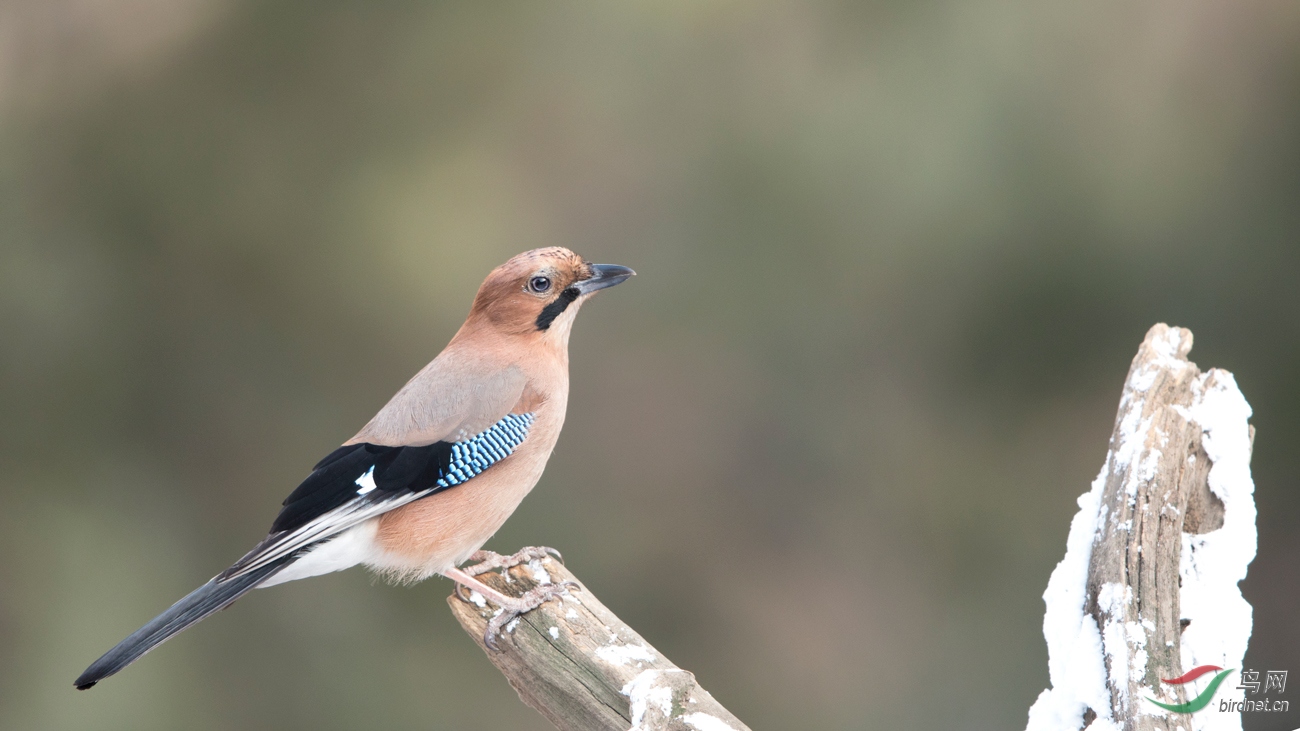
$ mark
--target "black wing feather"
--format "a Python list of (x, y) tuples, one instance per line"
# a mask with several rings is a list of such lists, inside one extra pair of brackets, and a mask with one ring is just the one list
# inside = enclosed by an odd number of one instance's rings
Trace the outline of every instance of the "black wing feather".
[[(446, 442), (437, 442), (426, 446), (416, 447), (393, 447), (361, 443), (340, 448), (320, 462), (313, 471), (285, 500), (281, 511), (271, 527), (271, 535), (295, 530), (326, 513), (360, 498), (370, 502), (382, 502), (395, 496), (437, 488), (436, 483), (450, 461), (453, 444)], [(358, 479), (372, 468), (376, 490), (359, 495)]]

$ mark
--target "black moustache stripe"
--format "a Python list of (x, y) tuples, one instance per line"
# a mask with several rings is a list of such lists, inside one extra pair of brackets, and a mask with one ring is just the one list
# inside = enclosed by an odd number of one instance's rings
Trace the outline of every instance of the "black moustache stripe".
[(562, 291), (555, 300), (542, 309), (537, 318), (536, 323), (538, 330), (543, 331), (548, 330), (555, 318), (559, 316), (564, 310), (578, 298), (579, 294), (578, 290), (572, 286)]

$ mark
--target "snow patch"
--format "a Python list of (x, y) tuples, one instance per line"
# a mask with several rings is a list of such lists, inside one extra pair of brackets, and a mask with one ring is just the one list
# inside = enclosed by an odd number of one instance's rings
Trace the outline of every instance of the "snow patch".
[[(1228, 668), (1241, 668), (1253, 625), (1252, 607), (1243, 597), (1237, 583), (1244, 579), (1257, 550), (1256, 509), (1253, 497), (1254, 486), (1249, 467), (1251, 448), (1248, 420), (1253, 413), (1230, 373), (1213, 369), (1201, 377), (1205, 389), (1203, 397), (1192, 407), (1193, 416), (1203, 429), (1202, 445), (1212, 462), (1208, 480), (1211, 492), (1224, 503), (1224, 523), (1220, 529), (1200, 535), (1183, 534), (1180, 558), (1180, 617), (1192, 620), (1180, 638), (1180, 652), (1185, 671), (1206, 663)], [(1241, 731), (1240, 713), (1195, 713), (1191, 724), (1193, 731)]]
[(646, 645), (606, 645), (595, 650), (596, 656), (613, 665), (624, 666), (637, 661), (649, 662), (655, 659), (653, 652)]
[(1099, 716), (1091, 726), (1097, 731), (1113, 726), (1100, 633), (1096, 622), (1084, 610), (1087, 574), (1093, 538), (1099, 529), (1099, 518), (1104, 519), (1105, 511), (1099, 509), (1108, 469), (1104, 466), (1089, 490), (1077, 499), (1079, 510), (1072, 520), (1065, 556), (1052, 573), (1043, 598), (1046, 605), (1043, 628), (1049, 651), (1049, 672), (1052, 688), (1042, 692), (1030, 710), (1027, 731), (1078, 730), (1085, 710), (1091, 707)]
[(552, 579), (540, 560), (535, 559), (526, 564), (531, 571), (534, 581), (541, 585), (548, 585), (553, 583)]
[(672, 710), (672, 690), (670, 686), (658, 686), (657, 682), (668, 672), (683, 672), (679, 670), (645, 670), (624, 686), (620, 692), (630, 700), (631, 726), (630, 731), (649, 731), (642, 725), (646, 719), (647, 712), (653, 708), (659, 710), (664, 718), (669, 718)]
[(735, 731), (732, 726), (714, 716), (699, 712), (695, 712), (681, 717), (681, 720), (690, 726), (701, 731)]

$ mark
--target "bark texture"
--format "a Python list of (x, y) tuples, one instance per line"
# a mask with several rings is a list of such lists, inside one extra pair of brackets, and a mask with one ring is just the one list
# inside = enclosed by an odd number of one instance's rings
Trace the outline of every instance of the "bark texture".
[[(447, 600), (458, 621), (513, 686), (523, 702), (538, 711), (562, 731), (592, 731), (596, 730), (749, 731), (745, 726), (696, 683), (694, 675), (675, 666), (609, 610), (583, 586), (545, 604), (510, 623), (504, 635), (497, 639), (499, 652), (484, 646), (484, 630), (497, 608), (473, 594), (468, 602), (453, 593)], [(485, 574), (477, 577), (507, 595), (518, 596), (541, 583), (578, 581), (565, 567), (550, 558), (511, 569), (507, 575)]]
[[(1125, 730), (1167, 730), (1188, 724), (1176, 715), (1150, 713), (1143, 699), (1149, 688), (1162, 686), (1160, 679), (1182, 675), (1179, 634), (1187, 627), (1180, 614), (1180, 555), (1183, 533), (1204, 534), (1224, 526), (1224, 505), (1210, 490), (1208, 476), (1212, 464), (1202, 445), (1203, 428), (1192, 419), (1192, 409), (1213, 381), (1215, 374), (1207, 378), (1186, 358), (1192, 346), (1192, 332), (1160, 324), (1151, 328), (1133, 361), (1119, 407), (1105, 470), (1105, 486), (1089, 565), (1086, 608), (1101, 629), (1113, 718), (1123, 721)], [(1182, 686), (1170, 686), (1180, 704), (1188, 700)]]

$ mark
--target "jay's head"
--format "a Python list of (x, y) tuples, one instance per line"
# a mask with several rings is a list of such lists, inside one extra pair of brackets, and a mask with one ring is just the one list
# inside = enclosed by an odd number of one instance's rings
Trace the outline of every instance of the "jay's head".
[(504, 332), (521, 335), (536, 334), (542, 337), (556, 337), (566, 342), (573, 319), (582, 303), (597, 291), (619, 284), (635, 274), (632, 269), (617, 265), (591, 264), (570, 250), (560, 247), (550, 247), (525, 252), (514, 257), (491, 272), (480, 287), (470, 315), (485, 317), (494, 328)]

